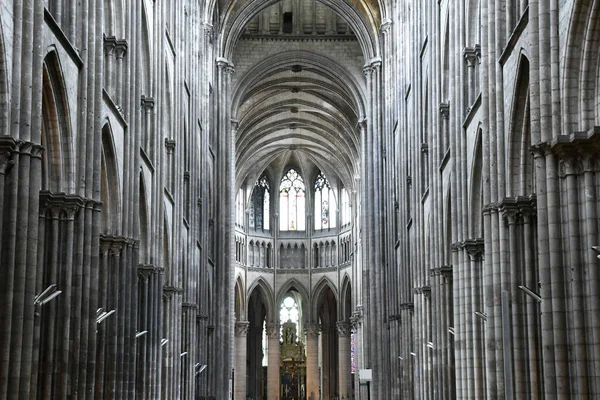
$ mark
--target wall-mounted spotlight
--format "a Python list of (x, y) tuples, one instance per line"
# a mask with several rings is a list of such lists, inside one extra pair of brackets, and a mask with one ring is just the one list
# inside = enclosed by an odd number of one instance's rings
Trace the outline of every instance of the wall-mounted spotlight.
[(148, 332), (147, 330), (143, 330), (145, 331), (137, 332), (135, 336), (136, 339), (141, 337), (147, 334)]
[(414, 357), (416, 357), (416, 353), (412, 352), (410, 352), (410, 355)]
[(592, 249), (598, 254), (596, 255), (599, 260), (600, 258), (600, 246), (592, 246)]
[(433, 342), (429, 341), (431, 342), (427, 342), (427, 347), (431, 348), (432, 350), (434, 347)]
[[(96, 322), (98, 324), (99, 324), (117, 311), (115, 310), (114, 309), (107, 312), (103, 311), (100, 311), (99, 315), (97, 315)], [(102, 309), (98, 309), (100, 310)]]
[(51, 285), (47, 287), (44, 291), (34, 297), (34, 304), (40, 306), (45, 304), (55, 298), (63, 292), (59, 290), (57, 290), (57, 285), (55, 284), (51, 284)]
[(450, 327), (449, 326), (448, 331), (451, 335), (455, 336), (455, 329), (454, 327)]
[[(200, 374), (202, 372), (206, 369), (207, 365), (200, 365), (200, 366), (197, 372), (196, 371), (196, 375)], [(199, 364), (200, 363), (196, 364), (199, 365)]]
[(181, 357), (182, 357), (188, 354), (187, 350), (186, 352), (181, 353), (180, 356)]
[(536, 293), (532, 291), (532, 290), (525, 286), (519, 286), (520, 289), (535, 300), (540, 303), (542, 302), (542, 297)]
[(487, 321), (487, 315), (488, 314), (484, 313), (478, 311), (475, 311), (474, 314), (476, 315), (484, 321)]
[(169, 342), (169, 339), (163, 338), (160, 343), (160, 345), (161, 347), (165, 345)]

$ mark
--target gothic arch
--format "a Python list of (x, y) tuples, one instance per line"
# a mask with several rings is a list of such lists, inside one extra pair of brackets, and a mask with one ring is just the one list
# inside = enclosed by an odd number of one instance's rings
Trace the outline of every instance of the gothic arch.
[[(366, 62), (377, 57), (379, 53), (379, 42), (380, 14), (379, 5), (371, 5), (372, 0), (363, 0), (351, 2), (336, 0), (321, 0), (319, 1), (332, 9), (346, 20), (351, 27), (357, 38), (361, 48)], [(248, 22), (257, 14), (264, 9), (278, 2), (279, 0), (242, 1), (238, 0), (233, 0), (228, 6), (226, 10), (221, 10), (222, 31), (220, 45), (222, 57), (231, 60), (237, 42)], [(215, 11), (216, 0), (211, 0), (207, 10), (206, 18)]]
[(6, 62), (6, 57), (4, 39), (2, 22), (0, 18), (0, 132), (8, 132), (9, 122), (8, 124), (10, 110), (8, 104), (9, 87), (8, 80), (8, 70)]
[(43, 63), (42, 110), (42, 144), (45, 148), (43, 160), (42, 188), (55, 193), (75, 193), (75, 161), (69, 113), (70, 113), (62, 69), (58, 53), (52, 49), (46, 56)]
[(281, 286), (277, 295), (275, 304), (279, 306), (287, 294), (291, 291), (295, 291), (299, 293), (300, 299), (302, 303), (298, 304), (305, 322), (310, 317), (306, 311), (309, 304), (309, 294), (304, 285), (294, 278), (290, 278), (285, 284)]
[(352, 286), (351, 281), (349, 276), (346, 272), (343, 278), (340, 292), (339, 313), (340, 320), (345, 321), (349, 321), (352, 314)]
[(118, 165), (112, 131), (110, 123), (107, 120), (102, 129), (101, 179), (101, 187), (103, 206), (103, 232), (109, 234), (115, 234), (120, 232), (121, 211), (121, 197), (119, 180)]
[(150, 247), (149, 234), (149, 226), (150, 216), (148, 204), (148, 192), (143, 173), (140, 171), (140, 184), (139, 207), (139, 239), (140, 237), (139, 255), (140, 263), (144, 264), (146, 263), (150, 263), (150, 256), (148, 252)]
[(247, 320), (246, 314), (247, 316), (246, 305), (246, 300), (244, 286), (241, 276), (238, 274), (235, 285), (235, 305), (234, 309), (236, 322), (237, 321)]
[(315, 321), (318, 316), (318, 312), (322, 301), (328, 290), (331, 290), (334, 295), (336, 304), (339, 304), (339, 295), (334, 284), (327, 276), (323, 276), (319, 281), (314, 287), (312, 291), (312, 316)]
[[(266, 318), (267, 322), (273, 322), (276, 315), (275, 310), (275, 306), (273, 303), (273, 292), (271, 288), (263, 278), (260, 277), (252, 283), (247, 292), (246, 298), (251, 299), (254, 294), (255, 289), (261, 301), (264, 305), (266, 310)], [(246, 315), (246, 319), (249, 317)]]
[(533, 158), (530, 153), (530, 148), (532, 144), (531, 135), (530, 103), (529, 96), (530, 91), (529, 64), (527, 57), (522, 54), (519, 61), (517, 76), (514, 88), (513, 103), (511, 110), (509, 131), (508, 168), (509, 175), (507, 180), (509, 196), (528, 195), (535, 193), (534, 182)]
[(471, 238), (476, 238), (483, 237), (482, 202), (483, 204), (483, 169), (482, 130), (480, 125), (477, 130), (475, 141), (474, 155), (472, 163), (470, 185), (470, 194), (469, 198), (471, 214), (470, 225)]
[(572, 9), (564, 59), (565, 65), (561, 83), (563, 95), (562, 110), (562, 129), (564, 134), (569, 134), (576, 131), (584, 131), (591, 128), (595, 125), (600, 125), (600, 32), (597, 28), (600, 18), (600, 0), (576, 0)]

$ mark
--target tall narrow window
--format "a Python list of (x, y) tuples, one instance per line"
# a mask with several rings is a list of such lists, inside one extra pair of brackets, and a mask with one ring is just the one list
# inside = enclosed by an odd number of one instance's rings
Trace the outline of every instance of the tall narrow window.
[(342, 190), (342, 213), (341, 220), (343, 227), (351, 222), (351, 216), (350, 201), (348, 192), (345, 187)]
[(290, 169), (282, 178), (280, 186), (280, 230), (285, 231), (292, 231), (296, 230), (301, 231), (305, 231), (305, 185), (301, 176), (294, 169)]
[(244, 225), (244, 190), (240, 188), (237, 195), (236, 200), (236, 223), (239, 227), (243, 227)]
[(336, 215), (335, 199), (333, 191), (331, 189), (328, 180), (321, 172), (317, 177), (315, 181), (314, 192), (315, 190), (315, 230), (322, 230), (336, 227), (336, 220), (335, 213)]
[(270, 212), (270, 186), (266, 176), (263, 175), (256, 183), (253, 192), (249, 211), (250, 227), (257, 229), (270, 230), (270, 220), (269, 216)]

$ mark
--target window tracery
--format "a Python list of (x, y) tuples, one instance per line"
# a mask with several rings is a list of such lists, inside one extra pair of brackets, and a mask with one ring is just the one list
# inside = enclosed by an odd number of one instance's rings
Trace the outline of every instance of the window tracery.
[(280, 231), (305, 231), (305, 184), (300, 174), (295, 169), (290, 169), (282, 178), (280, 186)]

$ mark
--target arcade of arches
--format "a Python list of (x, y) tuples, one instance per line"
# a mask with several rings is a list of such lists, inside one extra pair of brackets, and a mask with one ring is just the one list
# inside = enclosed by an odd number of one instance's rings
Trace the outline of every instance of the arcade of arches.
[(600, 29), (600, 0), (1, 0), (0, 5), (0, 399), (326, 400), (355, 399), (600, 399)]

